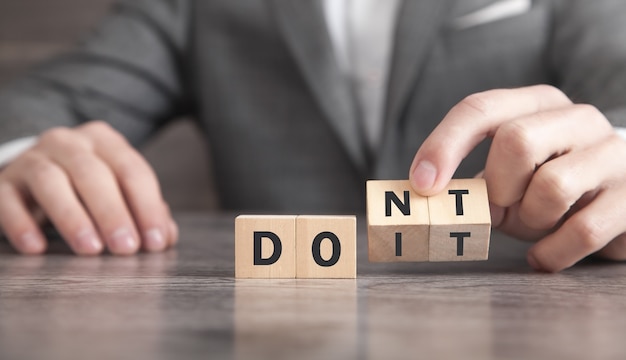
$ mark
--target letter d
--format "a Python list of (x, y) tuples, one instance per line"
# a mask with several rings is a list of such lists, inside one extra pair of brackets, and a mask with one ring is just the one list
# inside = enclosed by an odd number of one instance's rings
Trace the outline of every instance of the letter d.
[[(279, 237), (275, 233), (271, 232), (260, 232), (254, 231), (254, 265), (269, 265), (273, 264), (280, 258), (282, 251), (282, 244)], [(273, 251), (269, 258), (262, 258), (262, 238), (267, 238), (271, 240), (273, 244)]]

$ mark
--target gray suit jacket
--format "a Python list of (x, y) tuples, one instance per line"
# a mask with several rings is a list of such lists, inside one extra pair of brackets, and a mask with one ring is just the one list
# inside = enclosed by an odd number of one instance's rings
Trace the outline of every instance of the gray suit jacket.
[[(363, 210), (366, 178), (406, 178), (411, 161), (419, 145), (450, 108), (468, 94), (489, 89), (547, 83), (560, 87), (575, 101), (595, 104), (617, 125), (626, 126), (626, 2), (622, 0), (536, 0), (529, 12), (461, 29), (451, 26), (458, 17), (474, 12), (498, 0), (406, 0), (398, 21), (386, 107), (385, 128), (381, 147), (373, 153), (366, 152), (358, 127), (358, 117), (347, 84), (341, 79), (318, 0), (141, 0), (124, 2), (115, 7), (110, 17), (73, 52), (41, 67), (0, 94), (0, 143), (17, 137), (36, 134), (57, 125), (71, 126), (94, 119), (104, 119), (138, 144), (168, 120), (181, 115), (194, 115), (209, 138), (222, 204), (227, 209), (302, 212), (349, 212)], [(473, 176), (484, 164), (486, 146), (481, 147), (459, 168), (458, 176)]]

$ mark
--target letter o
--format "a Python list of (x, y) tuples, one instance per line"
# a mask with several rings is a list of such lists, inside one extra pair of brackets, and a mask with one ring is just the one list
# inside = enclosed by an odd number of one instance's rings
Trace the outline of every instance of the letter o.
[[(334, 266), (338, 261), (340, 257), (341, 253), (341, 244), (338, 238), (334, 233), (330, 232), (320, 232), (314, 239), (312, 245), (312, 255), (314, 260), (319, 266), (326, 267)], [(325, 238), (331, 241), (333, 246), (333, 250), (330, 259), (324, 260), (321, 255), (321, 243)]]

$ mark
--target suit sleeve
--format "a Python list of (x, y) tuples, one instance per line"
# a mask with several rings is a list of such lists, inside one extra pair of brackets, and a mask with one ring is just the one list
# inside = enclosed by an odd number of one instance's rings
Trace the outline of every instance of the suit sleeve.
[(556, 82), (575, 102), (592, 104), (599, 108), (616, 127), (626, 127), (626, 42), (623, 37), (626, 32), (626, 2), (622, 0), (599, 0), (595, 1), (577, 0), (556, 1), (550, 61), (557, 77)]
[(120, 131), (132, 142), (137, 144), (169, 119), (189, 112), (188, 89), (182, 64), (188, 46), (189, 6), (188, 1), (162, 0), (135, 0), (117, 3), (104, 22), (96, 29), (75, 49), (69, 53), (41, 66), (0, 93), (0, 144), (21, 137), (35, 135), (53, 126), (74, 126), (90, 120), (104, 120)]

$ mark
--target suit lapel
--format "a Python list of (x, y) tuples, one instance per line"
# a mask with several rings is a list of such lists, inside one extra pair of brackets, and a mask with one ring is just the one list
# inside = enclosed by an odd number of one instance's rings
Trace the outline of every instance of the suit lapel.
[(399, 13), (390, 72), (385, 114), (385, 128), (384, 143), (387, 143), (393, 139), (386, 139), (393, 133), (392, 129), (396, 126), (406, 105), (411, 91), (418, 77), (419, 71), (428, 54), (429, 49), (442, 24), (447, 1), (442, 0), (428, 1), (405, 0)]
[(321, 2), (316, 0), (270, 0), (277, 18), (280, 29), (304, 76), (311, 90), (335, 132), (342, 141), (347, 152), (356, 166), (363, 171), (367, 167), (363, 141), (359, 134), (359, 127), (354, 106), (353, 98), (347, 81), (343, 78), (333, 51), (331, 42), (326, 26)]

